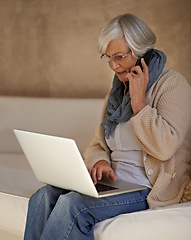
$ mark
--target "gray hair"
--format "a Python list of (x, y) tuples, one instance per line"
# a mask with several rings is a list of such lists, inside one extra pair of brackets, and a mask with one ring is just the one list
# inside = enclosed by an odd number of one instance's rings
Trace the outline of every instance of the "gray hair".
[(104, 55), (106, 51), (109, 44), (112, 40), (118, 39), (125, 38), (126, 41), (134, 56), (139, 57), (143, 55), (150, 49), (153, 48), (156, 41), (156, 37), (155, 35), (149, 27), (139, 18), (132, 14), (127, 13), (127, 14), (120, 15), (112, 19), (105, 28), (101, 31), (98, 42), (99, 46), (99, 52)]

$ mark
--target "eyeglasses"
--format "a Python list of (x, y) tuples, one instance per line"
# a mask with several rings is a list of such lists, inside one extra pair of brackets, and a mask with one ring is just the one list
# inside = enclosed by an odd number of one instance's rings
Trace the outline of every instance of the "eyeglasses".
[(115, 55), (111, 57), (106, 55), (107, 54), (103, 54), (102, 53), (101, 58), (104, 62), (109, 63), (111, 60), (112, 59), (115, 63), (120, 64), (129, 53), (131, 53), (131, 50), (126, 53), (127, 54), (121, 55)]

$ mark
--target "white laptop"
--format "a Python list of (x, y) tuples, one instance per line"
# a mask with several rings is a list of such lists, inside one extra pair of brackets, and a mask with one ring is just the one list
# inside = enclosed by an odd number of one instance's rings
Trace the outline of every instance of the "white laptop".
[(96, 198), (100, 197), (104, 197), (118, 194), (146, 189), (147, 187), (140, 185), (135, 184), (117, 180), (118, 181), (114, 182), (108, 179), (101, 181), (95, 186), (88, 171), (77, 146), (73, 139), (64, 138), (53, 136), (35, 133), (19, 130), (14, 130), (14, 132), (28, 161), (36, 177), (40, 182), (61, 188), (76, 191)]

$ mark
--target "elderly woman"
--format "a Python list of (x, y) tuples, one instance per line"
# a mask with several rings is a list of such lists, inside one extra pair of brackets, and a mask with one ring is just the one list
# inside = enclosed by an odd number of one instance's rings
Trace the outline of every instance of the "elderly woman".
[[(149, 27), (137, 17), (131, 14), (124, 14), (113, 19), (100, 34), (99, 43), (101, 58), (106, 61), (115, 74), (112, 89), (106, 97), (102, 117), (95, 136), (85, 154), (85, 161), (95, 185), (104, 175), (114, 181), (118, 179), (146, 185), (148, 189), (98, 199), (74, 192), (50, 186), (46, 186), (37, 191), (30, 199), (25, 235), (25, 240), (79, 239), (94, 239), (93, 227), (96, 223), (121, 214), (174, 204), (180, 202), (186, 185), (190, 179), (189, 159), (191, 152), (189, 145), (189, 139), (191, 119), (191, 88), (181, 75), (165, 68), (166, 58), (164, 52), (153, 49), (156, 40), (155, 36)], [(152, 53), (146, 64), (142, 56), (152, 48)], [(141, 59), (141, 65), (136, 63)]]

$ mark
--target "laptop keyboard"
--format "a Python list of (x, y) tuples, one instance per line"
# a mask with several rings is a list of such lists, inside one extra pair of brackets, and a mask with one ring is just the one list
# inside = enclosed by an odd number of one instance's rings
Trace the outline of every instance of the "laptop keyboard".
[(107, 191), (109, 191), (117, 189), (119, 188), (114, 187), (99, 183), (98, 182), (95, 186), (97, 191), (100, 192)]

